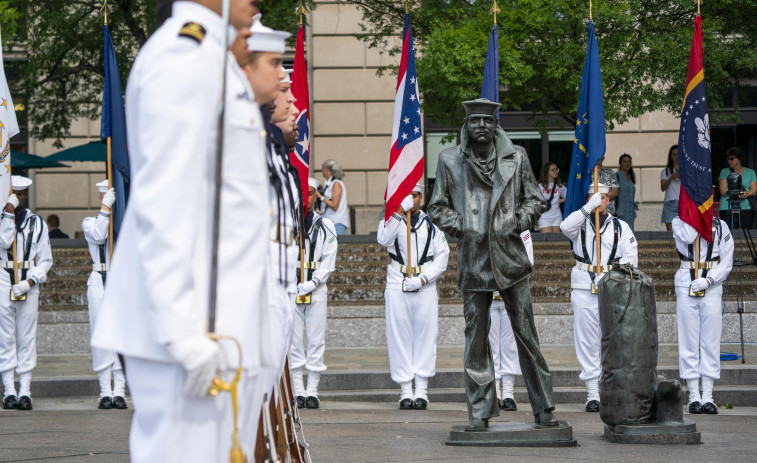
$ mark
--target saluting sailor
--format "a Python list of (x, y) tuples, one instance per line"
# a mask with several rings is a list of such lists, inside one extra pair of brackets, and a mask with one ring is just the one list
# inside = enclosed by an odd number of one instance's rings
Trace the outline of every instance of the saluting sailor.
[[(499, 293), (495, 293), (490, 310), (490, 325), (489, 338), (494, 366), (496, 391), (500, 409), (507, 411), (517, 411), (517, 405), (514, 399), (514, 392), (515, 376), (522, 375), (517, 347), (510, 319), (502, 297)], [(530, 230), (526, 230), (520, 234), (524, 244), (530, 263), (534, 265), (533, 243)]]
[[(722, 314), (721, 309), (722, 283), (728, 276), (733, 265), (734, 239), (725, 221), (713, 217), (712, 244), (703, 239), (697, 240), (699, 235), (695, 229), (676, 216), (672, 222), (673, 234), (681, 264), (675, 275), (675, 285), (677, 301), (676, 310), (678, 337), (679, 363), (680, 378), (686, 380), (689, 391), (689, 413), (717, 414), (717, 407), (713, 399), (713, 381), (720, 378), (720, 346), (722, 330)], [(695, 271), (695, 245), (699, 242), (699, 271)], [(702, 392), (700, 396), (699, 383), (700, 376), (702, 380)]]
[[(277, 367), (273, 347), (275, 316), (269, 309), (268, 286), (270, 271), (268, 255), (270, 225), (264, 125), (251, 85), (236, 59), (223, 47), (225, 33), (237, 35), (235, 44), (245, 50), (256, 2), (232, 0), (229, 14), (231, 27), (227, 29), (221, 17), (223, 0), (176, 1), (171, 16), (141, 48), (132, 68), (126, 92), (127, 121), (132, 177), (129, 203), (120, 232), (92, 345), (124, 354), (127, 379), (134, 407), (130, 439), (130, 458), (135, 463), (165, 461), (228, 461), (235, 414), (228, 393), (210, 397), (207, 393), (218, 371), (229, 382), (237, 365), (243, 367), (238, 388), (239, 442), (246, 456), (254, 455), (259, 415), (265, 392), (270, 391), (269, 373)], [(241, 343), (242, 358), (233, 342), (210, 340), (209, 304), (216, 159), (218, 142), (223, 148), (220, 206), (215, 334), (234, 338)], [(281, 79), (281, 53), (260, 51), (253, 67), (266, 70), (256, 77), (274, 89)], [(217, 131), (223, 70), (226, 76), (224, 132)]]
[[(334, 270), (338, 244), (336, 232), (332, 222), (314, 211), (317, 190), (321, 184), (314, 178), (308, 178), (308, 211), (304, 221), (304, 277), (300, 276), (301, 283), (297, 286), (297, 301), (293, 336), (290, 357), (295, 392), (298, 408), (319, 408), (318, 389), (321, 373), (327, 369), (324, 363), (328, 296), (327, 281)], [(304, 387), (302, 367), (308, 371), (307, 388)], [(298, 274), (302, 272), (302, 262), (297, 262)], [(308, 304), (302, 300), (309, 295), (311, 300)], [(307, 351), (303, 337), (303, 330), (307, 340)]]
[[(427, 391), (428, 378), (434, 377), (436, 369), (436, 345), (438, 329), (438, 297), (436, 282), (446, 269), (450, 251), (445, 235), (421, 209), (423, 185), (418, 183), (387, 222), (381, 220), (378, 226), (377, 239), (379, 244), (387, 247), (391, 260), (387, 268), (387, 285), (385, 290), (387, 339), (392, 380), (400, 384), (401, 390), (399, 405), (400, 409), (426, 409), (429, 401)], [(406, 214), (409, 210), (411, 214), (410, 260), (408, 258), (407, 222)]]
[[(582, 369), (579, 377), (586, 385), (588, 392), (585, 410), (591, 412), (599, 412), (599, 379), (601, 372), (601, 332), (598, 308), (598, 296), (596, 292), (596, 284), (616, 264), (630, 264), (634, 267), (638, 266), (637, 242), (633, 233), (627, 223), (607, 213), (609, 187), (599, 182), (598, 193), (594, 193), (593, 182), (587, 191), (586, 204), (569, 215), (560, 225), (562, 233), (572, 241), (576, 263), (571, 272), (571, 300), (574, 318), (574, 341), (577, 356)], [(601, 264), (597, 262), (596, 250), (595, 219), (594, 212), (598, 208), (600, 215)]]
[[(108, 180), (104, 180), (96, 184), (102, 206), (97, 216), (85, 218), (82, 222), (82, 228), (93, 263), (92, 271), (87, 282), (87, 298), (90, 326), (90, 330), (94, 331), (99, 312), (110, 262), (109, 233), (111, 210), (116, 198), (114, 188), (108, 188)], [(97, 374), (100, 386), (98, 409), (127, 409), (127, 404), (125, 398), (125, 379), (122, 366), (115, 351), (92, 347), (92, 361), (93, 369)]]
[[(45, 282), (53, 261), (47, 226), (42, 218), (28, 210), (28, 189), (32, 181), (26, 177), (13, 175), (10, 180), (15, 193), (9, 196), (0, 220), (0, 259), (6, 272), (0, 272), (0, 371), (4, 388), (3, 409), (32, 410), (30, 385), (33, 371), (37, 362), (36, 337), (40, 284)], [(14, 270), (12, 249), (15, 236), (16, 241), (18, 280)], [(16, 391), (14, 381), (14, 371), (19, 374), (20, 391)]]

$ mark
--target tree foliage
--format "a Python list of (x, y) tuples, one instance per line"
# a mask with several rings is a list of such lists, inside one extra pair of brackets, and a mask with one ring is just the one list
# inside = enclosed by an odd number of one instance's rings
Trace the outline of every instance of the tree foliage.
[[(604, 88), (606, 117), (609, 126), (655, 110), (667, 110), (676, 115), (680, 112), (697, 4), (690, 0), (607, 0), (594, 2), (593, 15), (599, 47)], [(532, 111), (538, 120), (534, 125), (544, 127), (553, 115), (570, 123), (575, 122), (588, 33), (588, 2), (581, 0), (502, 0), (498, 6), (501, 97), (504, 109)], [(489, 31), (492, 25), (491, 0), (418, 0), (409, 3), (416, 49), (419, 80), (424, 97), (424, 108), (439, 124), (457, 125), (463, 113), (459, 102), (479, 96)], [(754, 77), (757, 60), (757, 27), (752, 19), (757, 15), (757, 2), (733, 0), (711, 0), (702, 5), (705, 79), (711, 108), (722, 107), (724, 93)], [(399, 53), (398, 32), (404, 13), (402, 3), (382, 0), (349, 0), (363, 9), (363, 41), (391, 55)]]
[[(70, 135), (72, 123), (79, 119), (96, 119), (100, 116), (104, 73), (103, 66), (103, 0), (13, 0), (9, 6), (9, 1), (0, 1), (0, 19), (3, 29), (3, 43), (11, 39), (19, 25), (14, 39), (15, 45), (26, 48), (27, 60), (20, 70), (19, 81), (12, 82), (14, 101), (25, 101), (29, 126), (29, 137), (53, 140), (55, 146), (62, 147), (61, 140)], [(122, 88), (126, 87), (129, 71), (139, 49), (147, 40), (156, 27), (156, 0), (110, 0), (108, 17), (109, 27), (121, 76)], [(264, 15), (264, 22), (271, 27), (296, 32), (299, 18), (293, 13), (299, 2), (295, 0), (260, 0), (260, 7)], [(304, 0), (305, 7), (313, 7), (313, 0)]]

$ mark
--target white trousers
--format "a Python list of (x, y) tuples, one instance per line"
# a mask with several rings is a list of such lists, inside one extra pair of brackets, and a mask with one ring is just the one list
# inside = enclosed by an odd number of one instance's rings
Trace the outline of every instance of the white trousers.
[(20, 374), (30, 372), (36, 367), (37, 358), (36, 337), (38, 314), (39, 290), (37, 285), (29, 291), (25, 301), (10, 301), (10, 288), (3, 285), (0, 288), (0, 372), (15, 370)]
[(720, 348), (722, 329), (722, 318), (721, 307), (722, 285), (713, 288), (707, 289), (703, 298), (689, 297), (689, 287), (676, 287), (677, 303), (676, 307), (679, 355), (679, 369), (681, 379), (697, 379), (701, 376), (716, 379), (720, 379)]
[(601, 373), (601, 330), (598, 309), (598, 296), (587, 289), (573, 289), (571, 293), (571, 299), (574, 315), (574, 340), (577, 357), (582, 369), (579, 378), (583, 381), (599, 378)]
[(495, 375), (496, 378), (500, 378), (503, 374), (514, 375), (522, 375), (516, 343), (508, 313), (502, 300), (493, 300), (490, 311), (490, 323), (489, 340), (492, 353)]
[[(185, 370), (179, 365), (127, 357), (125, 361), (128, 373), (127, 379), (135, 411), (132, 421), (130, 437), (130, 457), (132, 463), (151, 463), (220, 462), (229, 461), (233, 420), (230, 394), (224, 392), (215, 397), (190, 397), (184, 394)], [(254, 372), (244, 372), (238, 385), (239, 399), (239, 442), (249, 462), (253, 458), (258, 427), (258, 422), (265, 389), (264, 384), (269, 384), (276, 373), (271, 369), (261, 369)], [(233, 373), (229, 371), (227, 380), (231, 379)]]
[(386, 328), (391, 377), (393, 381), (400, 383), (411, 381), (416, 375), (428, 378), (435, 375), (436, 353), (436, 345), (438, 329), (438, 293), (434, 291), (404, 292), (400, 289), (387, 289), (385, 291), (386, 313)]
[(281, 324), (282, 334), (281, 343), (276, 352), (278, 356), (276, 363), (277, 370), (281, 374), (284, 368), (289, 348), (292, 343), (293, 334), (295, 323), (295, 313), (296, 311), (294, 299), (296, 295), (287, 291), (286, 287), (281, 284), (276, 282), (270, 296), (274, 298), (271, 303), (271, 306), (276, 308), (278, 314), (277, 318)]
[[(306, 367), (308, 371), (321, 372), (327, 369), (324, 362), (327, 318), (327, 287), (323, 285), (311, 293), (311, 304), (296, 304), (294, 322), (294, 329), (290, 354), (291, 369)], [(307, 340), (307, 352), (305, 348), (305, 335)]]
[[(90, 332), (94, 331), (100, 310), (100, 307), (104, 292), (101, 276), (94, 272), (90, 276), (88, 281), (87, 294), (88, 309), (90, 328)], [(105, 349), (99, 348), (92, 346), (92, 361), (93, 371), (99, 372), (111, 367), (117, 370), (122, 368), (115, 352)]]

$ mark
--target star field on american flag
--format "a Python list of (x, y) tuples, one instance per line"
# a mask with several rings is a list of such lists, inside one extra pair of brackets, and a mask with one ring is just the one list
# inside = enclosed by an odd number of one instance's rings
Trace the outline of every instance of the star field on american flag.
[(402, 123), (400, 127), (399, 137), (397, 141), (397, 149), (399, 150), (408, 144), (422, 137), (420, 129), (421, 125), (421, 114), (419, 101), (416, 95), (417, 90), (415, 70), (415, 66), (408, 66), (406, 79), (410, 82), (410, 85), (406, 85), (405, 88), (401, 114)]

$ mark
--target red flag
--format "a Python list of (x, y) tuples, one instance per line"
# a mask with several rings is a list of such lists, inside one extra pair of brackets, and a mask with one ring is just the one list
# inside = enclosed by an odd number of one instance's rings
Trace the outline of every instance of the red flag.
[(713, 197), (709, 120), (704, 80), (701, 25), (701, 16), (696, 16), (689, 62), (679, 134), (679, 162), (681, 185), (679, 201), (679, 218), (691, 226), (708, 242), (712, 241)]
[(300, 111), (296, 121), (298, 128), (298, 138), (294, 150), (290, 155), (290, 161), (298, 170), (300, 183), (303, 195), (302, 201), (303, 211), (307, 213), (308, 195), (310, 132), (309, 103), (309, 90), (307, 78), (307, 70), (304, 53), (303, 27), (300, 27), (297, 38), (291, 88), (292, 93), (296, 100), (294, 104)]

